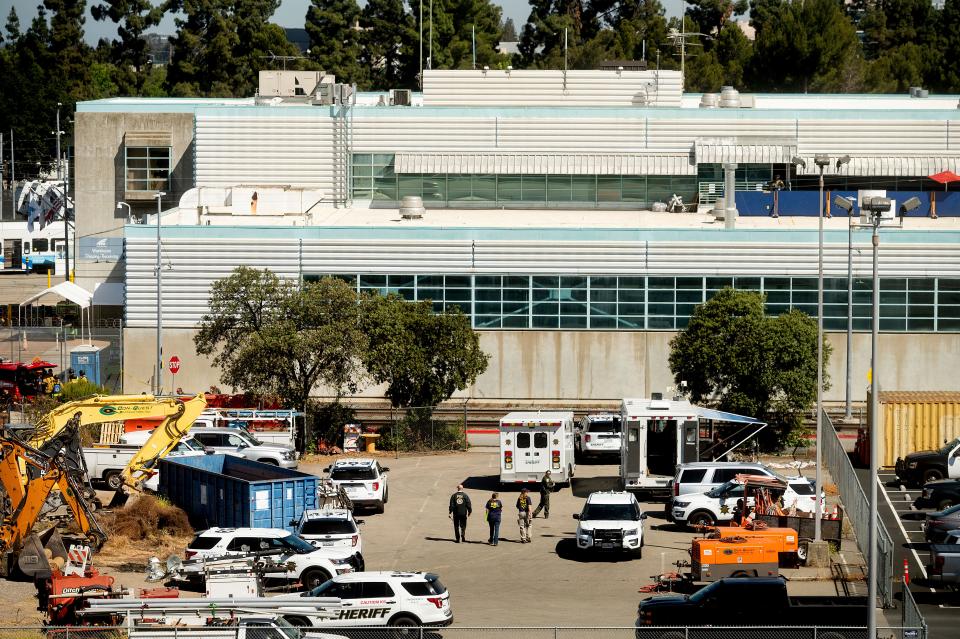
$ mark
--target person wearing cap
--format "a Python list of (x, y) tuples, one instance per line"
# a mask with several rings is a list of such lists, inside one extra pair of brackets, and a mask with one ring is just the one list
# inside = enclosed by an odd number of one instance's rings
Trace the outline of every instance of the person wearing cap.
[(490, 531), (490, 536), (487, 544), (494, 546), (498, 545), (499, 539), (499, 531), (501, 520), (503, 505), (499, 498), (498, 493), (494, 492), (489, 500), (487, 501), (485, 506), (487, 519)]
[(472, 505), (469, 497), (463, 490), (463, 486), (458, 484), (456, 493), (451, 495), (449, 503), (449, 515), (454, 524), (455, 538), (456, 543), (466, 542), (466, 534), (467, 519), (472, 513)]
[(537, 507), (533, 513), (535, 519), (541, 511), (544, 511), (544, 519), (549, 518), (550, 508), (550, 494), (554, 489), (555, 483), (551, 476), (551, 471), (547, 470), (544, 475), (540, 483), (539, 494), (540, 492), (540, 501)]
[(531, 539), (532, 515), (531, 516), (532, 502), (528, 488), (523, 488), (520, 495), (517, 500), (516, 505), (518, 512), (518, 523), (520, 531), (520, 543), (530, 543)]

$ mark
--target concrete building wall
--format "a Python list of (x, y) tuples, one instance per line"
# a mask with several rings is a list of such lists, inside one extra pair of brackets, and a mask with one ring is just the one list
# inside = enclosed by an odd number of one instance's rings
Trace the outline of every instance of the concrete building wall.
[[(193, 155), (194, 117), (192, 113), (111, 113), (78, 111), (76, 115), (75, 133), (76, 139), (76, 189), (75, 200), (78, 244), (86, 238), (122, 238), (128, 215), (126, 207), (117, 209), (117, 201), (128, 201), (134, 214), (155, 213), (156, 199), (133, 200), (125, 196), (124, 137), (126, 133), (160, 132), (170, 134), (172, 149), (172, 171), (170, 184), (162, 203), (164, 209), (176, 206), (182, 194), (193, 186)], [(98, 282), (123, 282), (123, 261), (98, 261), (81, 258), (76, 265), (77, 283), (92, 291)]]
[[(488, 370), (465, 395), (476, 399), (547, 400), (559, 399), (606, 400), (664, 391), (674, 383), (667, 364), (672, 332), (526, 331), (481, 331), (481, 345), (491, 358)], [(956, 363), (960, 357), (960, 334), (885, 333), (880, 336), (880, 381), (884, 390), (956, 390)], [(170, 372), (164, 371), (164, 388), (182, 387), (186, 392), (200, 392), (215, 384), (227, 392), (209, 361), (196, 355), (193, 345), (194, 329), (173, 329), (163, 331), (165, 357), (177, 355), (183, 364), (172, 385)], [(126, 328), (124, 340), (124, 392), (137, 393), (151, 389), (156, 333), (151, 328)], [(852, 395), (854, 401), (865, 401), (870, 352), (870, 333), (856, 333), (854, 337)], [(834, 350), (829, 369), (831, 386), (826, 395), (827, 401), (844, 401), (846, 337), (845, 333), (827, 333)], [(369, 397), (380, 397), (382, 390), (368, 387), (362, 394)]]

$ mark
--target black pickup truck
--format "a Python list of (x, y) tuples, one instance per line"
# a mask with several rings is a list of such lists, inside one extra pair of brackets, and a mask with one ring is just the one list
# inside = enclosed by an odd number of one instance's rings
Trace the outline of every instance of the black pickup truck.
[[(788, 596), (785, 579), (781, 578), (726, 578), (717, 581), (690, 595), (656, 596), (639, 602), (636, 626), (636, 639), (675, 639), (684, 637), (683, 633), (668, 627), (751, 626), (750, 637), (764, 638), (763, 626), (777, 626), (777, 630), (771, 630), (770, 639), (791, 637), (787, 627), (798, 627), (797, 637), (809, 637), (809, 633), (798, 628), (816, 626), (820, 629), (817, 636), (838, 639), (867, 639), (868, 610), (866, 597)], [(718, 630), (717, 637), (724, 636), (723, 632)]]
[(911, 453), (904, 458), (898, 458), (895, 463), (895, 472), (900, 481), (909, 486), (922, 486), (930, 482), (948, 478), (960, 478), (960, 437), (950, 442), (944, 442), (944, 446), (938, 450), (928, 450)]

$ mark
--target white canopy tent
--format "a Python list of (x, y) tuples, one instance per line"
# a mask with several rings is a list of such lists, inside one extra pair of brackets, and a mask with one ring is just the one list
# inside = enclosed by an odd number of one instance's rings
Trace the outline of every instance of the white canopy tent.
[(20, 308), (27, 306), (48, 295), (54, 295), (76, 304), (80, 307), (81, 311), (81, 340), (83, 333), (83, 320), (84, 310), (87, 314), (87, 321), (88, 339), (92, 341), (91, 316), (91, 309), (93, 297), (92, 293), (72, 282), (65, 281), (36, 293), (19, 304)]

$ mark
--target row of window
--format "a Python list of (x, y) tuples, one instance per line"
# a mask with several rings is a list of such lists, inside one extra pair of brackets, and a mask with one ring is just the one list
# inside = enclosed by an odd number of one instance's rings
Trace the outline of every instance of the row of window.
[[(362, 292), (395, 293), (409, 300), (431, 300), (436, 311), (457, 307), (471, 317), (475, 329), (602, 329), (673, 330), (685, 328), (696, 306), (726, 287), (764, 292), (768, 314), (779, 314), (795, 308), (815, 317), (817, 312), (817, 277), (716, 277), (536, 275), (415, 275), (337, 274)], [(937, 331), (960, 332), (960, 278), (882, 278), (880, 290), (880, 329), (886, 331), (932, 332)], [(846, 278), (824, 278), (824, 327), (829, 330), (846, 330), (848, 312)], [(870, 279), (853, 280), (852, 321), (854, 330), (870, 331), (872, 315), (872, 283)]]
[(168, 190), (172, 162), (171, 157), (171, 147), (125, 147), (125, 192), (152, 192)]

